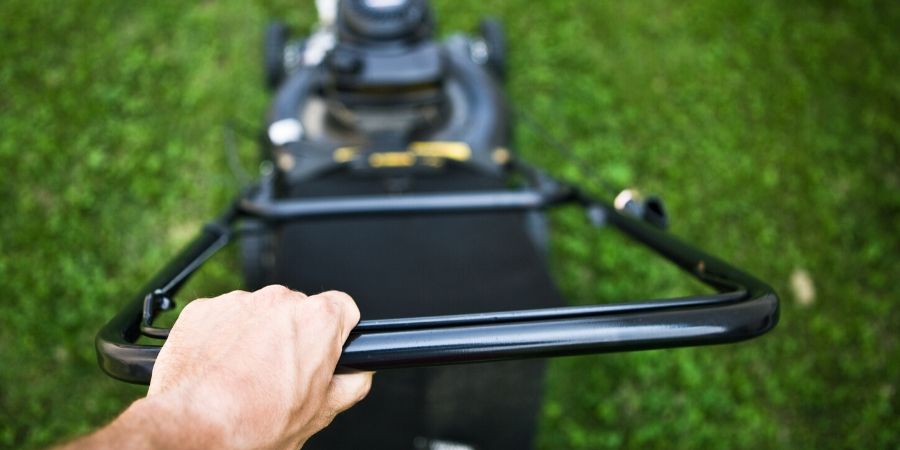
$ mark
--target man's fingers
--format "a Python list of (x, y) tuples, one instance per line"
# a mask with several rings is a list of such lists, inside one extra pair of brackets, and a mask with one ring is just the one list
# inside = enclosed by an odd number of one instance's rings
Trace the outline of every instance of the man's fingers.
[(327, 291), (310, 297), (305, 301), (298, 304), (300, 317), (297, 318), (307, 326), (314, 326), (321, 330), (326, 329), (330, 332), (334, 332), (340, 340), (338, 344), (343, 345), (352, 330), (360, 320), (360, 311), (351, 297), (345, 293), (338, 291)]
[(360, 319), (360, 312), (354, 300), (346, 293), (339, 291), (327, 291), (313, 297), (320, 297), (325, 301), (330, 302), (337, 305), (340, 316), (340, 332), (342, 344), (347, 339), (351, 331), (358, 323)]
[(347, 294), (336, 291), (328, 291), (300, 300), (289, 302), (282, 302), (282, 306), (291, 305), (296, 334), (293, 339), (299, 344), (295, 350), (305, 363), (299, 370), (307, 374), (313, 382), (310, 386), (310, 392), (316, 392), (320, 399), (326, 398), (330, 382), (345, 342), (350, 332), (359, 321), (360, 313), (354, 302)]
[(337, 374), (333, 376), (326, 395), (325, 407), (326, 413), (330, 416), (329, 420), (338, 414), (348, 409), (365, 398), (371, 387), (374, 372), (357, 372), (351, 373)]

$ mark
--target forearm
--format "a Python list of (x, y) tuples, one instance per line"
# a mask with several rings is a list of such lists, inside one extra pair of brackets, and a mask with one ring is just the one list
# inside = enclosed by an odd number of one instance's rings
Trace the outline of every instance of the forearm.
[(98, 431), (61, 446), (57, 450), (108, 449), (118, 449), (125, 448), (142, 450), (169, 449), (190, 449), (225, 448), (221, 427), (212, 423), (204, 423), (203, 418), (210, 416), (202, 414), (189, 414), (187, 410), (191, 405), (183, 405), (176, 401), (165, 403), (164, 396), (143, 398), (134, 402), (119, 416), (112, 422)]

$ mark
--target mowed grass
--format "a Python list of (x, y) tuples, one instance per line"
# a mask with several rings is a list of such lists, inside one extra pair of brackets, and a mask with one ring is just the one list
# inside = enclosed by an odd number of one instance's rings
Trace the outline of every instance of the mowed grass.
[[(506, 22), (510, 44), (509, 97), (522, 118), (516, 130), (516, 148), (526, 159), (604, 196), (601, 180), (661, 195), (667, 201), (674, 233), (770, 282), (783, 297), (779, 328), (761, 339), (734, 345), (558, 359), (551, 362), (538, 446), (545, 449), (660, 448), (896, 448), (900, 443), (898, 411), (900, 291), (895, 287), (900, 223), (900, 4), (888, 1), (712, 1), (555, 2), (447, 0), (435, 4), (443, 32), (472, 29), (481, 14), (495, 14)], [(312, 5), (299, 2), (64, 2), (6, 0), (0, 4), (0, 286), (0, 447), (37, 449), (87, 431), (109, 420), (146, 389), (112, 381), (98, 370), (92, 340), (97, 330), (202, 223), (222, 208), (239, 187), (225, 162), (223, 124), (237, 123), (237, 149), (250, 168), (256, 151), (252, 130), (261, 122), (267, 103), (259, 65), (261, 29), (269, 18), (282, 17), (303, 32), (314, 21)], [(567, 296), (578, 303), (676, 295), (700, 291), (685, 276), (610, 230), (593, 231), (579, 213), (567, 211), (554, 216), (553, 270)], [(184, 296), (213, 295), (240, 285), (235, 256), (231, 252), (213, 263)], [(552, 148), (545, 134), (563, 143), (569, 152)]]

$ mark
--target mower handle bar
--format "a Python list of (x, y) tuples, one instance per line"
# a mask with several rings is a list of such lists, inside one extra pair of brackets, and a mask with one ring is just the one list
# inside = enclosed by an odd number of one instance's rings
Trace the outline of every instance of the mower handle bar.
[(340, 197), (324, 200), (252, 200), (251, 196), (243, 196), (219, 219), (209, 224), (129, 303), (101, 329), (95, 341), (100, 367), (110, 376), (127, 382), (148, 384), (160, 346), (137, 344), (139, 337), (167, 338), (168, 330), (151, 326), (157, 311), (172, 307), (171, 297), (204, 262), (232, 239), (234, 222), (244, 216), (273, 222), (349, 215), (430, 214), (495, 210), (529, 210), (574, 203), (585, 207), (595, 224), (610, 224), (660, 254), (702, 282), (718, 290), (716, 294), (647, 301), (515, 311), (361, 321), (350, 334), (338, 363), (338, 371), (372, 370), (651, 349), (736, 342), (762, 335), (777, 325), (780, 301), (771, 287), (727, 263), (681, 241), (662, 230), (630, 216), (607, 203), (590, 198), (573, 187), (553, 182), (548, 188), (511, 191), (385, 196)]

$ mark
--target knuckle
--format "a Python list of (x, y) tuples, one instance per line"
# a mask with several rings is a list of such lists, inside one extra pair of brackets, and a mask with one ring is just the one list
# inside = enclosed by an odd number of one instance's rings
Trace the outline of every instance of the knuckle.
[(330, 290), (321, 293), (320, 295), (333, 299), (336, 301), (348, 301), (352, 302), (352, 298), (346, 293), (342, 291), (334, 290)]
[(293, 290), (283, 285), (277, 284), (266, 286), (258, 290), (254, 293), (256, 297), (271, 301), (275, 301), (297, 296), (305, 297), (305, 295), (299, 292)]
[(217, 304), (222, 305), (230, 305), (236, 303), (242, 303), (247, 301), (252, 298), (250, 293), (242, 290), (235, 290), (216, 297), (210, 300), (215, 300)]
[(312, 309), (316, 314), (331, 317), (339, 316), (342, 310), (342, 306), (340, 303), (336, 302), (329, 296), (321, 294), (313, 297), (312, 301), (307, 303), (308, 307)]
[(277, 284), (273, 284), (264, 287), (255, 292), (268, 295), (273, 295), (286, 294), (292, 291), (284, 285)]
[(359, 321), (360, 312), (355, 302), (350, 295), (341, 291), (331, 290), (333, 291), (327, 291), (320, 294), (331, 302), (339, 306), (338, 312), (349, 314), (355, 321)]

